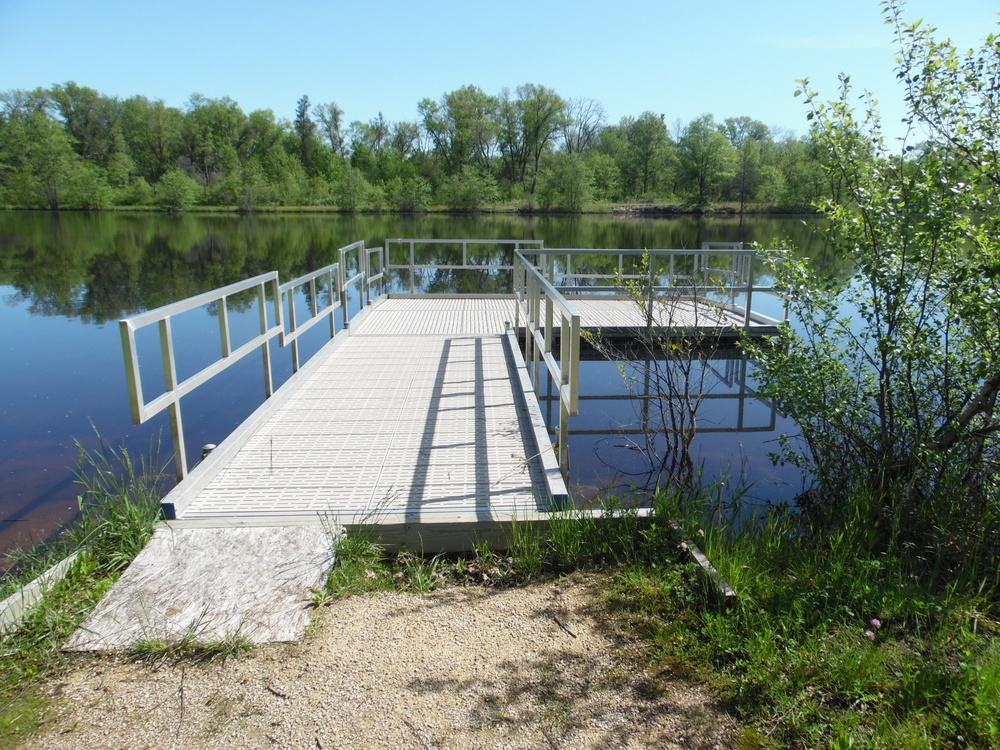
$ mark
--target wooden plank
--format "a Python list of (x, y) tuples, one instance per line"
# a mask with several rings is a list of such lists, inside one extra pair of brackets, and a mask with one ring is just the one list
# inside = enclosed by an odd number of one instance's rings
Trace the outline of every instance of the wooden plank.
[(0, 636), (16, 628), (32, 608), (43, 599), (50, 589), (62, 580), (67, 574), (78, 556), (79, 552), (74, 552), (55, 565), (50, 568), (18, 591), (12, 594), (0, 603)]
[(312, 589), (321, 588), (332, 565), (340, 531), (326, 526), (178, 529), (162, 526), (93, 612), (64, 646), (65, 651), (126, 650), (141, 642), (210, 643), (242, 638), (254, 643), (300, 641), (311, 618)]

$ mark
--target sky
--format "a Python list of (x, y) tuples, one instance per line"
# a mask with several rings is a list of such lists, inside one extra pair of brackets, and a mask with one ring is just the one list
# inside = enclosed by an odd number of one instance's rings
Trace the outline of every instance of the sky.
[[(270, 108), (278, 119), (293, 120), (297, 100), (305, 93), (313, 104), (335, 101), (344, 111), (345, 122), (374, 119), (380, 111), (388, 121), (418, 120), (417, 102), (472, 84), (492, 95), (528, 82), (547, 86), (566, 99), (589, 98), (602, 104), (610, 124), (648, 110), (663, 115), (671, 130), (707, 113), (719, 120), (746, 115), (788, 134), (807, 132), (806, 107), (794, 94), (797, 80), (807, 78), (824, 99), (837, 97), (839, 73), (849, 74), (856, 91), (869, 90), (879, 101), (887, 134), (894, 136), (903, 113), (900, 88), (894, 77), (896, 50), (878, 0), (521, 0), (484, 3), (473, 0), (351, 0), (267, 2), (263, 0), (0, 0), (0, 91), (45, 87), (70, 81), (122, 99), (139, 94), (183, 109), (192, 94), (235, 100), (245, 112)], [(910, 0), (903, 13), (908, 20), (922, 19), (963, 48), (978, 47), (998, 26), (999, 0)]]

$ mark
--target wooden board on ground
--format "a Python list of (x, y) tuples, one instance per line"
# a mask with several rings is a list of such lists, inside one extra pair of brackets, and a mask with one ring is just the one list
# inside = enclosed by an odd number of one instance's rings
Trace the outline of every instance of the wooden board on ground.
[(210, 643), (239, 638), (255, 643), (296, 641), (303, 638), (312, 614), (312, 590), (322, 587), (333, 562), (338, 533), (332, 527), (314, 526), (281, 527), (173, 529), (163, 526), (63, 648), (70, 651), (127, 650), (143, 642)]

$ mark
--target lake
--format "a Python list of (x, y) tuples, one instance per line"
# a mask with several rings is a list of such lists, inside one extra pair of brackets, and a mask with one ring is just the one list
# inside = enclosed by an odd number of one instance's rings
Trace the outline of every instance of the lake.
[[(783, 237), (816, 262), (830, 263), (821, 241), (807, 223), (797, 217), (632, 219), (601, 217), (260, 215), (256, 216), (0, 212), (0, 551), (46, 541), (76, 515), (78, 487), (75, 474), (79, 449), (94, 450), (102, 439), (141, 455), (162, 438), (161, 461), (171, 452), (165, 413), (139, 427), (132, 424), (117, 320), (123, 317), (275, 269), (284, 281), (336, 261), (338, 248), (360, 239), (375, 247), (394, 237), (543, 239), (547, 247), (610, 248), (694, 248), (705, 242), (759, 242), (766, 246)], [(719, 398), (708, 403), (696, 443), (697, 459), (708, 477), (748, 475), (749, 496), (760, 502), (787, 502), (802, 486), (794, 471), (772, 467), (767, 455), (779, 434), (795, 427), (754, 396), (752, 366), (738, 359), (719, 362)], [(571, 422), (572, 483), (585, 495), (643, 472), (625, 428), (641, 420), (644, 400), (627, 391), (615, 364), (593, 359), (583, 364), (581, 414)], [(250, 356), (184, 400), (184, 419), (189, 452), (198, 452), (203, 444), (220, 442), (264, 400), (260, 361)], [(276, 387), (292, 373), (289, 353), (275, 349), (274, 368)], [(257, 314), (249, 308), (232, 312), (236, 330), (252, 328)], [(318, 326), (301, 343), (307, 356), (325, 341)], [(186, 365), (197, 369), (197, 354)]]

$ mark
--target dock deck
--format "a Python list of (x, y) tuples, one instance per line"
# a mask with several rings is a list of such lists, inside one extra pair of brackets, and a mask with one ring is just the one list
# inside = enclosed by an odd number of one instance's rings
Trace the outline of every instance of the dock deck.
[(288, 394), (275, 393), (274, 407), (254, 417), (239, 448), (228, 452), (225, 443), (206, 462), (204, 472), (212, 475), (203, 488), (174, 509), (178, 520), (332, 517), (346, 523), (413, 524), (475, 522), (530, 517), (551, 507), (537, 455), (550, 445), (537, 446), (530, 422), (538, 404), (520, 392), (505, 324), (513, 311), (513, 299), (383, 299), (361, 318), (341, 340), (334, 340), (287, 386)]
[[(553, 455), (534, 393), (522, 387), (517, 368), (525, 368), (508, 324), (515, 316), (514, 298), (387, 297), (381, 298), (351, 326), (349, 334), (333, 340), (163, 501), (169, 518), (223, 525), (318, 521), (325, 517), (346, 525), (365, 523), (406, 528), (416, 525), (441, 524), (465, 526), (467, 539), (483, 523), (538, 519), (553, 508)], [(619, 299), (581, 303), (582, 328), (634, 329), (641, 322), (633, 304)], [(709, 320), (704, 310), (696, 317), (702, 325), (735, 326), (727, 312)], [(554, 494), (561, 496), (566, 492), (563, 484)], [(696, 316), (684, 309), (685, 320)]]

